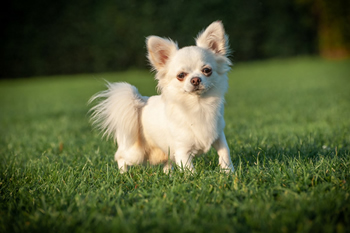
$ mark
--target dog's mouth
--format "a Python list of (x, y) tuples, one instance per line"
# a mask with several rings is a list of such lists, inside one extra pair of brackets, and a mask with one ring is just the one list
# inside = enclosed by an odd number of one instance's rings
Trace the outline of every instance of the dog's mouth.
[(201, 85), (199, 86), (194, 86), (191, 91), (185, 91), (192, 94), (195, 94), (200, 95), (207, 91), (207, 87), (206, 89), (205, 86)]
[(205, 89), (204, 87), (196, 86), (192, 88), (194, 89), (191, 91), (196, 92), (201, 91)]

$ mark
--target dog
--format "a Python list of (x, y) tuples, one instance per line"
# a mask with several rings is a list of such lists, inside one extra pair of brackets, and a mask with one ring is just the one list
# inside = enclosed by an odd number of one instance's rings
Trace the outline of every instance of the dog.
[(196, 46), (190, 46), (179, 49), (177, 43), (171, 40), (155, 36), (150, 36), (146, 38), (149, 62), (156, 73), (155, 78), (158, 82), (157, 87), (159, 95), (148, 97), (140, 95), (137, 88), (127, 83), (107, 83), (107, 90), (97, 93), (89, 101), (100, 100), (92, 109), (91, 121), (104, 132), (104, 136), (113, 137), (119, 146), (114, 157), (121, 173), (127, 172), (128, 166), (147, 163), (152, 164), (163, 164), (163, 169), (167, 174), (172, 168), (173, 161), (182, 168), (194, 172), (194, 168), (192, 160), (195, 156), (205, 153), (213, 146), (217, 151), (221, 170), (227, 172), (233, 172), (234, 168), (230, 156), (230, 151), (224, 133), (225, 122), (223, 117), (224, 111), (224, 96), (228, 88), (228, 81), (227, 74), (231, 67), (231, 63), (228, 57), (229, 52), (228, 39), (221, 21), (215, 21), (199, 34), (196, 39)]

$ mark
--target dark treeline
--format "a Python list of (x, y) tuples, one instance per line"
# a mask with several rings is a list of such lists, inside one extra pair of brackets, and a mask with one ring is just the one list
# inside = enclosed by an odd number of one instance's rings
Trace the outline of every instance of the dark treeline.
[[(323, 15), (328, 14), (321, 11), (326, 7), (318, 3), (327, 1), (300, 0), (292, 1), (268, 0), (264, 1), (250, 0), (229, 0), (175, 1), (145, 0), (141, 1), (131, 0), (93, 0), (75, 1), (57, 0), (53, 1), (39, 0), (31, 1), (10, 1), (3, 6), (0, 18), (2, 31), (1, 42), (1, 66), (0, 77), (4, 78), (54, 74), (113, 71), (131, 68), (143, 68), (147, 66), (145, 40), (148, 35), (158, 35), (164, 37), (169, 37), (177, 41), (180, 47), (194, 44), (194, 36), (214, 20), (222, 20), (230, 39), (231, 48), (233, 52), (232, 61), (240, 61), (310, 54), (318, 54), (320, 50), (320, 24)], [(342, 6), (348, 1), (342, 0), (338, 7), (342, 11), (335, 14), (345, 18), (347, 13)], [(342, 37), (345, 41), (339, 51), (347, 53), (349, 34)], [(345, 31), (346, 23), (344, 26), (338, 30)]]

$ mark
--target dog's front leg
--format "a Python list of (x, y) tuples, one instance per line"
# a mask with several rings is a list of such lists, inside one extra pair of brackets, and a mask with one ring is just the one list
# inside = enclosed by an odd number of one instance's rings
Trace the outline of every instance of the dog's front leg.
[(191, 171), (192, 172), (194, 172), (194, 167), (192, 161), (193, 157), (190, 153), (185, 150), (178, 150), (176, 151), (175, 152), (175, 156), (176, 164), (180, 167), (184, 169), (187, 169)]
[(229, 147), (228, 146), (224, 132), (221, 132), (221, 133), (218, 139), (213, 143), (213, 147), (216, 149), (219, 156), (219, 164), (222, 170), (226, 172), (234, 172), (234, 168), (231, 160)]

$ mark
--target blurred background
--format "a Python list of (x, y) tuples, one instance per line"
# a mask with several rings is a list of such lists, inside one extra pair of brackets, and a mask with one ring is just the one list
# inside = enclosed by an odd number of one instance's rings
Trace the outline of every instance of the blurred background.
[(141, 1), (131, 0), (92, 0), (76, 1), (58, 0), (54, 1), (40, 0), (23, 1), (8, 1), (2, 4), (0, 18), (1, 31), (0, 78), (28, 77), (42, 75), (105, 72), (148, 67), (146, 56), (145, 38), (150, 35), (169, 37), (177, 41), (180, 47), (194, 44), (194, 39), (198, 32), (216, 20), (222, 20), (230, 40), (233, 62), (306, 55), (321, 56), (328, 59), (341, 59), (348, 58), (350, 54), (350, 0), (292, 0), (288, 1), (272, 0), (229, 0), (175, 1), (145, 0)]

